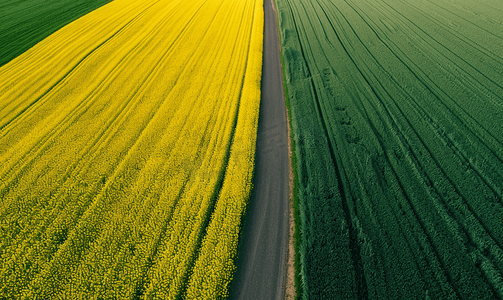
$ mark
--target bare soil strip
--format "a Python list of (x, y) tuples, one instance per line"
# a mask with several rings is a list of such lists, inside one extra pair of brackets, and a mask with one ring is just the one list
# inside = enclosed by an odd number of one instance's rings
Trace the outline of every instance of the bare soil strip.
[(288, 251), (288, 255), (286, 275), (286, 283), (284, 299), (287, 300), (292, 300), (296, 298), (295, 281), (295, 235), (294, 237), (295, 231), (294, 208), (293, 206), (294, 198), (293, 192), (294, 182), (294, 172), (292, 162), (292, 152), (291, 135), (290, 131), (291, 129), (288, 123), (288, 152), (290, 164), (289, 165), (289, 199), (290, 197), (289, 206), (289, 230)]

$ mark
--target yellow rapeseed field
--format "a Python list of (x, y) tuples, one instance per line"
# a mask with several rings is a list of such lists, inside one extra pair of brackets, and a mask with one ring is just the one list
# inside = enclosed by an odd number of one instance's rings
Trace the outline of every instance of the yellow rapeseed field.
[(251, 189), (260, 94), (263, 28), (262, 0), (116, 0), (64, 27), (0, 69), (0, 298), (31, 299), (174, 299), (178, 297), (190, 299), (225, 298), (234, 267), (240, 223)]

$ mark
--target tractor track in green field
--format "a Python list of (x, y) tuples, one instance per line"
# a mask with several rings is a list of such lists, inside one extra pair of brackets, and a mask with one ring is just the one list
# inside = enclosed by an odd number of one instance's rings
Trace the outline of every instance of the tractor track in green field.
[(350, 0), (280, 0), (278, 10), (286, 80), (291, 107), (293, 136), (296, 148), (301, 241), (300, 245), (302, 296), (310, 298), (379, 299), (427, 298), (502, 299), (503, 263), (503, 221), (503, 129), (498, 125), (503, 117), (503, 35), (502, 10), (491, 10), (492, 2), (488, 0), (475, 6), (469, 2), (389, 0), (370, 1)]
[[(357, 244), (357, 233), (351, 222), (351, 214), (346, 199), (349, 199), (353, 197), (347, 189), (348, 183), (343, 170), (339, 167), (340, 163), (340, 159), (335, 155), (336, 149), (329, 138), (327, 140), (327, 144), (334, 169), (337, 175), (338, 190), (342, 199), (341, 203), (344, 211), (345, 220), (348, 224), (349, 240), (349, 246), (351, 253), (352, 264), (355, 270), (355, 278), (357, 289), (356, 293), (358, 299), (368, 299), (366, 288), (365, 278), (363, 276), (363, 268), (360, 256), (360, 250)], [(323, 133), (328, 137), (330, 136), (320, 103), (318, 94), (312, 80), (310, 80), (310, 86), (312, 91), (317, 113), (323, 129)], [(312, 78), (312, 72), (309, 65), (306, 68), (306, 78)], [(306, 61), (306, 57), (304, 47), (300, 43), (300, 52), (304, 60)], [(298, 36), (300, 34), (300, 30), (296, 25), (295, 28)]]

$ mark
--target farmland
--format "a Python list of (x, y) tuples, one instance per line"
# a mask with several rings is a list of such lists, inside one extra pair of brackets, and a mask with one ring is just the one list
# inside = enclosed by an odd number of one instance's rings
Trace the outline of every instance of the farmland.
[(503, 299), (503, 34), (503, 9), (499, 1), (359, 0), (277, 0), (281, 44), (296, 160), (298, 209), (300, 216), (300, 264), (301, 296), (310, 299)]
[(33, 46), (58, 29), (85, 14), (109, 2), (108, 0), (30, 0), (26, 1), (12, 0), (3, 0), (0, 6), (0, 66), (1, 66)]
[(33, 299), (63, 298), (68, 299), (176, 299), (210, 299), (225, 296), (233, 271), (241, 219), (251, 190), (259, 105), (262, 55), (263, 13), (261, 1), (201, 0), (187, 1), (115, 0), (70, 23), (0, 68), (0, 298)]

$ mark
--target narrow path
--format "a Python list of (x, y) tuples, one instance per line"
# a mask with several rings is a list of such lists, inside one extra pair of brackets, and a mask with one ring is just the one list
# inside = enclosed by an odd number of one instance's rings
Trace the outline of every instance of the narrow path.
[(289, 168), (287, 133), (287, 122), (283, 88), (276, 15), (271, 0), (264, 0), (264, 17), (265, 21), (262, 86), (262, 92), (258, 130), (254, 187), (245, 219), (239, 247), (239, 254), (236, 273), (230, 287), (230, 299), (282, 299), (286, 279), (285, 274), (288, 243)]

